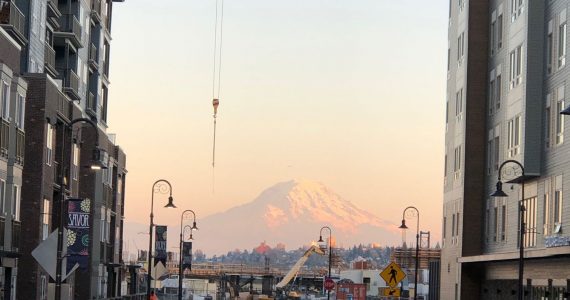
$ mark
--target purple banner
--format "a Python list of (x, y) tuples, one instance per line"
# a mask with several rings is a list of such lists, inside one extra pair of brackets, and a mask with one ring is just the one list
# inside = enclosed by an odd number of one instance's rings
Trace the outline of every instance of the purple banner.
[(82, 269), (87, 269), (88, 265), (89, 251), (89, 246), (90, 242), (89, 238), (90, 224), (90, 199), (67, 199), (68, 206), (67, 239), (67, 255), (68, 253), (67, 263), (68, 269), (72, 267), (78, 262)]
[(165, 267), (166, 267), (167, 254), (167, 226), (156, 225), (155, 228), (155, 256), (154, 265), (156, 266), (159, 261), (162, 262)]

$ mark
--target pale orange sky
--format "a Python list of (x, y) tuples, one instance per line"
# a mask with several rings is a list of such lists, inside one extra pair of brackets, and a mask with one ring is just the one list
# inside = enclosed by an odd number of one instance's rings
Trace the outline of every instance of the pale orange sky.
[(148, 223), (152, 182), (163, 177), (172, 183), (177, 210), (162, 209), (166, 199), (157, 196), (155, 200), (155, 224), (178, 224), (183, 209), (193, 209), (200, 218), (252, 200), (264, 189), (280, 181), (303, 178), (322, 182), (354, 204), (394, 223), (400, 222), (403, 209), (410, 204), (419, 208), (422, 217), (420, 230), (431, 231), (436, 241), (440, 239), (442, 203), (447, 39), (447, 1), (407, 0), (403, 1), (369, 0), (352, 1), (304, 0), (277, 1), (245, 0), (225, 2), (222, 77), (218, 127), (214, 194), (212, 190), (212, 66), (215, 1), (171, 0), (167, 1), (138, 0), (115, 4), (112, 33), (109, 114), (109, 132), (117, 133), (117, 142), (127, 152), (126, 222)]

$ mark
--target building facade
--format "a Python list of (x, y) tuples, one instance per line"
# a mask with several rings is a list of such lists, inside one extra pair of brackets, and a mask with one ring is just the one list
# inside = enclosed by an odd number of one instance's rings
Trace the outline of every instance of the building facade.
[[(450, 1), (449, 17), (447, 81), (445, 163), (443, 218), (443, 238), (441, 268), (441, 299), (514, 299), (522, 291), (527, 299), (539, 299), (547, 294), (566, 293), (570, 270), (566, 267), (570, 262), (570, 200), (565, 201), (570, 163), (570, 148), (564, 138), (566, 123), (560, 112), (569, 105), (565, 100), (565, 85), (570, 75), (570, 69), (566, 67), (567, 47), (567, 16), (570, 0), (539, 1), (517, 0), (467, 1), (469, 0)], [(520, 244), (524, 245), (524, 291), (518, 290), (519, 249)], [(491, 197), (500, 174), (503, 184), (503, 189), (509, 197)], [(520, 238), (520, 206), (525, 207), (524, 224), (524, 239)], [(516, 163), (510, 162), (501, 167), (507, 160), (514, 160), (524, 166), (524, 172)]]
[(15, 299), (16, 292), (15, 288), (19, 267), (19, 259), (21, 255), (20, 240), (21, 219), (20, 206), (23, 188), (24, 144), (25, 136), (24, 111), (28, 85), (20, 71), (20, 54), (25, 42), (17, 26), (10, 23), (9, 15), (6, 15), (9, 5), (0, 3), (0, 55), (0, 105), (0, 288), (0, 299)]
[[(126, 173), (126, 155), (115, 143), (115, 135), (107, 133), (107, 105), (108, 97), (111, 18), (113, 4), (123, 0), (0, 0), (0, 98), (2, 102), (0, 149), (0, 196), (2, 211), (0, 218), (0, 250), (0, 299), (49, 299), (55, 292), (55, 282), (31, 254), (56, 229), (67, 225), (67, 206), (71, 199), (87, 199), (89, 203), (89, 230), (87, 248), (83, 253), (86, 262), (66, 279), (62, 287), (62, 299), (106, 299), (120, 296), (125, 275), (122, 257), (122, 237)], [(88, 167), (94, 162), (102, 164), (104, 168), (97, 172)], [(78, 260), (70, 255), (67, 260)], [(20, 240), (20, 231), (26, 238)]]

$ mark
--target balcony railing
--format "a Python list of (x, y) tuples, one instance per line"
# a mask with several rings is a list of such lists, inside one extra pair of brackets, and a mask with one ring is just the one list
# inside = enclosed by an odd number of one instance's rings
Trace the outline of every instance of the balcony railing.
[(57, 36), (61, 36), (62, 32), (65, 37), (70, 38), (71, 42), (73, 43), (75, 47), (80, 48), (82, 47), (81, 40), (81, 27), (80, 23), (75, 16), (76, 15), (68, 14), (60, 17), (60, 30), (54, 34)]
[(12, 224), (12, 251), (17, 252), (19, 251), (20, 245), (21, 224), (20, 222), (21, 221), (13, 221)]
[(7, 157), (8, 155), (9, 135), (9, 124), (6, 120), (2, 119), (1, 118), (0, 127), (0, 156), (3, 157)]
[(96, 108), (96, 99), (95, 95), (91, 92), (89, 92), (88, 95), (86, 106), (86, 113), (94, 117), (98, 116), (96, 114), (97, 111)]
[(75, 100), (80, 100), (81, 98), (79, 94), (79, 78), (77, 74), (71, 69), (66, 70), (66, 75), (64, 79), (64, 92), (66, 92), (71, 99)]
[(25, 36), (25, 16), (12, 1), (4, 0), (0, 0), (0, 25), (1, 25), (10, 31), (12, 31), (16, 38), (24, 43), (28, 42)]
[(56, 71), (55, 64), (55, 58), (56, 54), (54, 49), (47, 43), (45, 43), (44, 51), (45, 67), (50, 73), (53, 77), (57, 76), (58, 72)]
[(96, 69), (98, 68), (98, 64), (97, 47), (92, 43), (90, 44), (89, 53), (89, 62), (90, 66)]
[(25, 149), (25, 134), (22, 130), (18, 129), (16, 131), (16, 155), (15, 159), (17, 163), (23, 165), (24, 161)]

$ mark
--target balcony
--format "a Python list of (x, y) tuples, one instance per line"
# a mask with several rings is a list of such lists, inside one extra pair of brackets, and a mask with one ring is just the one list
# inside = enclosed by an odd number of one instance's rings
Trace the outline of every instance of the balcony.
[(9, 136), (9, 124), (6, 120), (2, 119), (1, 118), (0, 127), (0, 157), (4, 157), (7, 158), (8, 156)]
[(70, 14), (67, 14), (62, 16), (59, 20), (59, 24), (60, 26), (59, 31), (54, 32), (54, 38), (56, 39), (56, 43), (61, 44), (57, 42), (62, 39), (69, 40), (75, 48), (82, 48), (83, 46), (81, 42), (81, 27), (80, 23), (74, 15)]
[(22, 165), (24, 164), (25, 146), (25, 134), (22, 130), (18, 129), (16, 131), (16, 153), (15, 160), (18, 164)]
[(89, 53), (89, 65), (92, 69), (97, 70), (99, 66), (98, 64), (97, 47), (92, 43), (90, 44)]
[(102, 19), (101, 18), (101, 0), (92, 0), (91, 11), (91, 16), (95, 24), (100, 24)]
[(71, 69), (67, 69), (65, 73), (65, 76), (63, 82), (63, 91), (73, 100), (79, 100), (82, 98), (79, 94), (79, 78), (77, 74)]
[(22, 45), (27, 44), (27, 39), (25, 33), (25, 17), (15, 4), (11, 1), (5, 0), (0, 0), (0, 26), (6, 30)]
[(12, 224), (12, 251), (14, 252), (18, 252), (20, 247), (20, 240), (21, 226), (21, 222), (19, 221), (13, 221)]
[(47, 3), (47, 20), (53, 27), (54, 28), (58, 28), (59, 26), (58, 20), (62, 15), (58, 8), (58, 0), (48, 0)]
[(96, 99), (95, 95), (91, 92), (89, 92), (85, 109), (87, 114), (93, 117), (97, 117), (96, 106)]
[(53, 77), (57, 77), (58, 73), (55, 67), (55, 58), (56, 54), (54, 49), (47, 43), (45, 43), (44, 52), (44, 56), (45, 64), (44, 62), (46, 72), (49, 74)]

